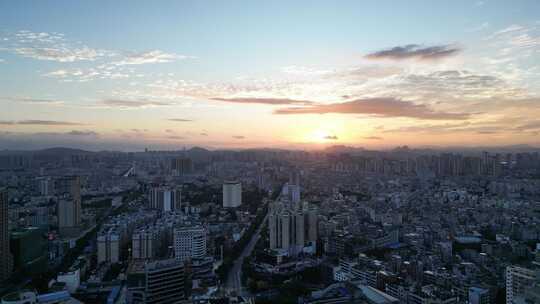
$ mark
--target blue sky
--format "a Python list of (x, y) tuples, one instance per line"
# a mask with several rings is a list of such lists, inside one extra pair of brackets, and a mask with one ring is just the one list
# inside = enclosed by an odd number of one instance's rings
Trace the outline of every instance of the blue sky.
[[(536, 143), (535, 117), (539, 93), (540, 1), (495, 1), (470, 1), (255, 1), (2, 1), (0, 7), (0, 102), (5, 110), (0, 116), (4, 133), (0, 138), (11, 149), (32, 141), (37, 146), (64, 144), (95, 148), (100, 146), (125, 149), (139, 149), (145, 146), (174, 147), (181, 145), (232, 146), (309, 146), (341, 143), (354, 145), (387, 146), (409, 142), (420, 145), (456, 145), (458, 136), (466, 139), (465, 146), (477, 143)], [(284, 107), (309, 107), (290, 115), (279, 115)], [(517, 105), (534, 109), (528, 116)], [(46, 140), (36, 141), (35, 137), (45, 134)], [(421, 56), (428, 52), (439, 52), (432, 56)], [(310, 101), (300, 105), (296, 100)]]

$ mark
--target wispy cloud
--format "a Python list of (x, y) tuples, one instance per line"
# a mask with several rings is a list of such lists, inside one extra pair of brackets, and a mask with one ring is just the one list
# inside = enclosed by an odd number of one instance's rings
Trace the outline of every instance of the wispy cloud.
[(244, 137), (246, 136), (236, 135), (234, 136), (232, 136), (232, 138), (241, 140), (246, 138)]
[(6, 101), (19, 103), (40, 104), (51, 104), (49, 105), (55, 104), (55, 105), (64, 103), (63, 101), (54, 99), (37, 98), (25, 97), (0, 97), (0, 100), (4, 100)]
[(369, 98), (365, 99), (359, 99), (351, 101), (339, 103), (312, 105), (314, 106), (281, 108), (274, 111), (275, 114), (325, 114), (329, 113), (346, 114), (363, 114), (381, 117), (405, 117), (429, 120), (465, 120), (470, 118), (470, 114), (466, 113), (455, 113), (436, 111), (423, 104), (416, 104), (411, 102), (393, 98)]
[(169, 139), (177, 140), (181, 140), (185, 139), (185, 137), (173, 135), (169, 136), (166, 137)]
[(468, 32), (478, 32), (486, 29), (490, 27), (490, 26), (489, 22), (483, 22), (483, 23), (477, 26), (475, 26), (466, 30)]
[(228, 102), (234, 103), (253, 104), (279, 105), (308, 105), (314, 102), (303, 100), (298, 100), (283, 98), (269, 98), (247, 97), (227, 98), (223, 98), (215, 97), (217, 98), (212, 98), (212, 100)]
[(63, 62), (88, 61), (93, 61), (103, 57), (110, 56), (115, 53), (105, 50), (91, 48), (83, 44), (66, 40), (62, 34), (41, 32), (39, 33), (24, 30), (15, 33), (8, 39), (11, 43), (5, 48), (15, 54), (25, 57), (40, 60)]
[(158, 101), (146, 100), (134, 100), (112, 99), (107, 99), (100, 101), (99, 105), (110, 107), (114, 107), (124, 109), (132, 109), (152, 107), (167, 106), (171, 106), (175, 104), (171, 102)]
[(457, 123), (429, 124), (419, 124), (407, 126), (404, 126), (392, 129), (386, 129), (381, 132), (386, 133), (409, 133), (444, 134), (461, 134), (465, 133), (469, 134), (473, 133), (480, 134), (488, 134), (511, 133), (517, 134), (532, 133), (540, 131), (540, 120), (532, 119), (522, 116), (515, 117), (509, 116), (503, 116), (496, 119), (487, 120), (469, 121)]
[(410, 44), (403, 46), (399, 46), (379, 51), (366, 55), (365, 57), (372, 60), (386, 59), (397, 60), (413, 59), (422, 60), (440, 60), (455, 55), (461, 51), (461, 49), (452, 45), (447, 45), (431, 46), (427, 47), (415, 44)]
[(97, 136), (98, 134), (97, 132), (89, 130), (73, 130), (64, 134), (67, 134), (65, 135), (82, 136)]
[(19, 121), (0, 121), (0, 125), (32, 125), (53, 126), (77, 126), (84, 125), (86, 124), (75, 122), (62, 121), (42, 120), (21, 120)]
[(368, 137), (364, 137), (364, 139), (371, 140), (381, 140), (384, 138), (377, 136), (366, 136)]
[(92, 49), (87, 47), (70, 49), (66, 48), (42, 47), (22, 47), (13, 49), (15, 53), (22, 56), (40, 60), (46, 60), (62, 62), (70, 62), (86, 60), (92, 61), (100, 57), (104, 56), (104, 54), (97, 50)]
[(178, 118), (172, 118), (168, 119), (168, 121), (177, 122), (190, 122), (194, 121), (190, 119)]
[(324, 137), (324, 139), (329, 140), (337, 140), (339, 139), (338, 136), (334, 135), (328, 135)]
[(176, 54), (172, 53), (168, 53), (158, 50), (153, 50), (151, 51), (131, 54), (127, 54), (122, 60), (111, 63), (117, 65), (136, 65), (152, 63), (165, 63), (184, 59), (193, 58), (195, 57), (189, 56)]
[(42, 75), (46, 77), (59, 79), (64, 82), (85, 82), (98, 79), (123, 79), (135, 76), (136, 77), (143, 76), (136, 73), (132, 70), (126, 70), (115, 66), (105, 65), (99, 65), (99, 66), (90, 68), (82, 69), (78, 68), (70, 69), (63, 69), (55, 70)]

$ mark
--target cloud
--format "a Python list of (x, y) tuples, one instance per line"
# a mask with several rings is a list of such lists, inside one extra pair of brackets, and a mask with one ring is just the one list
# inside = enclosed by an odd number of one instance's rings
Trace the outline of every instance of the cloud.
[(12, 102), (16, 102), (34, 104), (63, 104), (63, 101), (52, 99), (37, 98), (23, 97), (0, 97), (0, 100), (3, 100)]
[(337, 140), (339, 139), (338, 136), (334, 135), (328, 135), (324, 137), (324, 139), (329, 140)]
[(268, 98), (248, 97), (226, 98), (221, 98), (211, 98), (212, 100), (228, 102), (234, 103), (253, 104), (279, 105), (308, 105), (314, 102), (303, 100), (298, 100), (283, 98)]
[(151, 51), (127, 55), (120, 61), (114, 62), (111, 64), (118, 65), (136, 65), (152, 63), (165, 63), (183, 59), (194, 58), (189, 56), (181, 55), (170, 53), (166, 53), (162, 51), (158, 50), (153, 50)]
[(467, 29), (466, 32), (476, 32), (484, 30), (488, 28), (489, 28), (490, 25), (489, 22), (483, 22), (483, 23), (477, 26)]
[(207, 136), (209, 135), (205, 132), (200, 133), (201, 136)]
[(40, 120), (22, 120), (20, 121), (0, 121), (0, 125), (33, 125), (54, 126), (76, 126), (85, 125), (82, 123), (72, 122), (62, 121)]
[(236, 136), (232, 136), (232, 138), (237, 139), (245, 139), (245, 136), (235, 135)]
[(366, 136), (368, 137), (364, 137), (364, 139), (371, 140), (381, 140), (384, 138), (377, 136)]
[(98, 134), (97, 132), (88, 130), (80, 131), (82, 130), (73, 130), (64, 134), (76, 136), (97, 136)]
[(523, 89), (509, 85), (507, 82), (500, 78), (492, 75), (476, 74), (466, 70), (442, 70), (429, 73), (419, 74), (409, 74), (402, 77), (399, 82), (385, 87), (395, 89), (395, 93), (399, 92), (400, 96), (419, 96), (426, 98), (449, 101), (457, 101), (465, 99), (477, 99), (508, 96), (516, 98), (526, 93)]
[(122, 109), (139, 108), (155, 107), (162, 106), (170, 106), (175, 104), (171, 102), (156, 101), (146, 100), (133, 100), (113, 99), (101, 100), (100, 104), (110, 107), (117, 107)]
[(165, 129), (165, 132), (168, 133), (174, 133), (174, 131), (170, 129)]
[(68, 41), (63, 34), (55, 33), (35, 32), (23, 30), (14, 33), (4, 38), (8, 45), (3, 49), (20, 56), (40, 60), (61, 62), (65, 63), (69, 62), (84, 61), (94, 61), (102, 57), (113, 56), (114, 52), (99, 49), (95, 49), (78, 42)]
[(59, 79), (64, 82), (85, 82), (98, 79), (123, 79), (139, 75), (133, 75), (133, 71), (127, 71), (123, 69), (119, 68), (115, 66), (105, 65), (98, 65), (100, 66), (85, 69), (81, 69), (77, 68), (73, 69), (61, 69), (42, 74), (46, 77)]
[(297, 66), (288, 66), (281, 68), (281, 71), (286, 74), (289, 74), (299, 76), (320, 76), (332, 73), (333, 72), (332, 70), (322, 69), (317, 69), (309, 67)]
[(41, 60), (55, 61), (62, 62), (71, 62), (87, 60), (88, 61), (93, 61), (100, 57), (105, 56), (104, 53), (97, 50), (86, 47), (80, 48), (75, 48), (71, 49), (63, 47), (22, 47), (20, 48), (16, 48), (12, 51), (17, 54), (26, 57)]
[(283, 108), (275, 110), (273, 114), (325, 114), (329, 113), (346, 114), (362, 114), (371, 115), (379, 117), (405, 117), (429, 120), (465, 120), (469, 118), (471, 114), (463, 113), (437, 112), (431, 109), (427, 106), (422, 104), (416, 104), (411, 102), (393, 98), (366, 98), (340, 103), (322, 104), (304, 107), (295, 107)]
[(132, 128), (131, 131), (137, 133), (148, 132), (148, 129), (142, 129)]
[(394, 129), (386, 129), (381, 132), (388, 133), (409, 133), (444, 134), (472, 133), (481, 134), (493, 134), (504, 133), (523, 134), (524, 132), (528, 132), (532, 133), (540, 131), (540, 120), (529, 120), (525, 117), (519, 116), (509, 116), (506, 114), (502, 114), (499, 118), (488, 120), (479, 120), (471, 122), (467, 121), (458, 123), (430, 124), (418, 124), (409, 126), (405, 126)]
[(525, 124), (520, 125), (515, 128), (518, 131), (533, 131), (540, 130), (540, 120), (536, 120), (536, 121), (529, 122)]
[(184, 137), (180, 136), (170, 135), (172, 136), (167, 136), (168, 139), (179, 140), (185, 139)]
[(190, 119), (176, 118), (172, 118), (168, 119), (168, 121), (179, 122), (190, 122), (194, 121)]
[(455, 55), (462, 50), (456, 46), (448, 45), (444, 45), (424, 47), (416, 44), (409, 44), (409, 45), (393, 47), (394, 48), (379, 51), (366, 55), (366, 58), (374, 60), (384, 59), (399, 60), (411, 59), (424, 60), (438, 60)]
[(0, 59), (0, 63), (6, 62), (5, 61), (5, 60), (1, 58)]

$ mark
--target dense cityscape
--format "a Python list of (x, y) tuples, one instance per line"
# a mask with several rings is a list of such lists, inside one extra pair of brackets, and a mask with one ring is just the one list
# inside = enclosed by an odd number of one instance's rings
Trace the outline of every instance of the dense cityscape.
[(0, 304), (540, 304), (540, 0), (336, 0), (157, 0), (0, 0)]
[(412, 149), (405, 146), (386, 151), (367, 150), (342, 146), (334, 146), (318, 151), (259, 149), (235, 151), (194, 148), (179, 151), (95, 152), (64, 148), (0, 153), (1, 209), (1, 253), (2, 303), (423, 303), (536, 303), (540, 298), (540, 241), (540, 160), (538, 151), (506, 152), (466, 150), (461, 152)]

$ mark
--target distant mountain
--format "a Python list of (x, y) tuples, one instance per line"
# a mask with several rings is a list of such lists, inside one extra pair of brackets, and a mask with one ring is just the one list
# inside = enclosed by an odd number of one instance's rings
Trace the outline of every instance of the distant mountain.
[(363, 147), (354, 147), (342, 145), (334, 145), (324, 149), (325, 152), (332, 153), (360, 153), (366, 151)]
[(211, 153), (211, 151), (205, 148), (195, 146), (187, 150), (186, 152), (191, 154), (192, 153), (196, 154), (203, 153)]
[(65, 156), (74, 155), (89, 154), (93, 154), (97, 152), (93, 152), (79, 149), (75, 149), (63, 147), (55, 147), (53, 148), (43, 149), (41, 150), (33, 151), (33, 154), (42, 155), (52, 155)]

